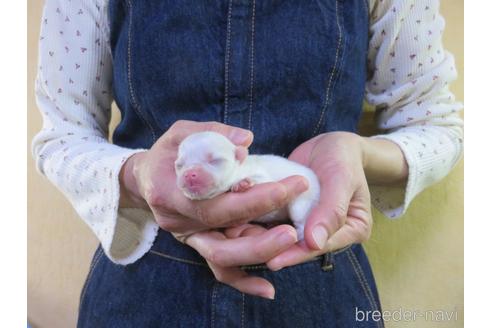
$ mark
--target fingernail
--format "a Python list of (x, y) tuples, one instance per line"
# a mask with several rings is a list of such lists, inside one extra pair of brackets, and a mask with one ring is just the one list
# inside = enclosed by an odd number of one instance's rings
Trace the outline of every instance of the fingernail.
[(272, 300), (274, 300), (275, 296), (275, 291), (273, 290), (272, 292), (268, 292), (262, 295), (265, 298)]
[(326, 230), (322, 225), (317, 225), (313, 230), (312, 235), (315, 242), (319, 250), (320, 249), (321, 250), (325, 245), (328, 238), (328, 234)]
[(230, 137), (231, 141), (236, 144), (242, 144), (246, 143), (251, 134), (251, 132), (247, 130), (237, 128), (232, 130)]
[(296, 192), (299, 193), (306, 191), (308, 189), (309, 185), (308, 180), (307, 182), (306, 178), (302, 177), (301, 179), (298, 179), (298, 181), (295, 187)]
[(284, 232), (277, 237), (277, 244), (279, 245), (283, 245), (295, 243), (297, 239), (297, 236), (290, 232)]
[(271, 261), (268, 266), (271, 271), (278, 271), (282, 269), (284, 267), (279, 264), (281, 263), (276, 263), (272, 261)]

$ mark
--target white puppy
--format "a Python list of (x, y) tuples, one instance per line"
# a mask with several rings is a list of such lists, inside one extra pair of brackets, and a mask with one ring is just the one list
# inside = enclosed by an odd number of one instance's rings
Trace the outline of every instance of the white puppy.
[[(288, 214), (296, 229), (299, 241), (304, 239), (304, 224), (311, 210), (319, 201), (320, 188), (318, 179), (312, 170), (302, 165), (279, 156), (271, 155), (247, 155), (247, 150), (243, 147), (237, 147), (222, 135), (214, 132), (199, 132), (191, 135), (184, 139), (180, 145), (175, 166), (178, 187), (182, 190), (185, 196), (194, 200), (209, 199), (228, 191), (239, 192), (246, 190), (255, 184), (277, 181), (293, 175), (300, 175), (306, 177), (310, 187), (288, 204)], [(285, 208), (270, 213), (254, 220), (260, 222), (270, 222), (285, 219), (287, 214)]]

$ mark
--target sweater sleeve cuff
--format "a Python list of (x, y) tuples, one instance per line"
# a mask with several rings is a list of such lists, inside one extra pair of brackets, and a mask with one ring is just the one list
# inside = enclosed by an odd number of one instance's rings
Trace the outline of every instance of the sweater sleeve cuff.
[(153, 217), (152, 213), (146, 210), (129, 208), (118, 209), (116, 224), (113, 237), (109, 246), (109, 250), (106, 246), (105, 251), (108, 257), (115, 263), (123, 265), (131, 264), (139, 259), (150, 250), (158, 232), (158, 226)]
[[(105, 253), (111, 261), (117, 264), (126, 265), (135, 262), (145, 254), (151, 247), (158, 232), (158, 226), (151, 212), (142, 209), (126, 208), (119, 208), (120, 187), (119, 182), (119, 173), (124, 162), (131, 156), (136, 153), (144, 151), (144, 149), (130, 150), (126, 150), (117, 156), (113, 156), (109, 163), (105, 163), (114, 170), (109, 182), (111, 185), (110, 189), (112, 193), (109, 206), (110, 211), (106, 212), (107, 217), (102, 219), (101, 225), (95, 225), (93, 230), (98, 238)], [(102, 224), (105, 229), (100, 229)]]
[(372, 203), (380, 211), (388, 218), (397, 218), (403, 215), (414, 198), (423, 190), (444, 177), (451, 169), (459, 158), (461, 152), (455, 138), (445, 134), (442, 127), (435, 127), (414, 126), (402, 128), (392, 133), (373, 136), (372, 138), (376, 138), (389, 140), (395, 143), (399, 146), (403, 153), (408, 165), (408, 176), (406, 185), (398, 187), (380, 186), (370, 186)]

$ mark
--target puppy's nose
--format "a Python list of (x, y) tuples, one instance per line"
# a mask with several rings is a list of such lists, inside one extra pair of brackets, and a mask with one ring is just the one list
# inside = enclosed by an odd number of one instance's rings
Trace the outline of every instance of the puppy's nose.
[(197, 196), (204, 195), (214, 186), (213, 180), (213, 176), (208, 172), (199, 166), (195, 166), (188, 169), (183, 172), (180, 181), (180, 188), (184, 189), (188, 193), (194, 195), (195, 199), (198, 199)]
[(197, 174), (196, 171), (187, 171), (184, 176), (186, 180), (191, 181), (195, 180), (197, 178)]
[(188, 169), (184, 174), (184, 178), (186, 185), (191, 186), (192, 186), (202, 183), (200, 182), (201, 178), (200, 177), (201, 175), (198, 168)]

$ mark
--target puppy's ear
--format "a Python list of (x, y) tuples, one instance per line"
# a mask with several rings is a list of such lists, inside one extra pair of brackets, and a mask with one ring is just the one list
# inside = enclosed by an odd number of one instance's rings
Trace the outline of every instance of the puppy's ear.
[(244, 161), (248, 154), (248, 149), (245, 147), (241, 146), (237, 146), (235, 150), (235, 156), (236, 160), (237, 160), (241, 163)]

